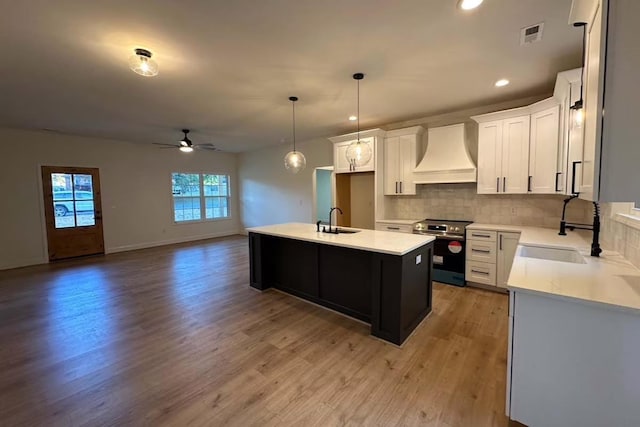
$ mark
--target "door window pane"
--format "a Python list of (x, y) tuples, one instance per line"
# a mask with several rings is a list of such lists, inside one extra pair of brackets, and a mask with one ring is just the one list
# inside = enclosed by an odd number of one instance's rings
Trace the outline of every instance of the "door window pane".
[(76, 218), (76, 222), (77, 226), (91, 226), (95, 225), (95, 215), (94, 204), (93, 200), (76, 200), (75, 203)]
[[(73, 174), (74, 188), (75, 192), (88, 192), (92, 194), (93, 192), (92, 179), (92, 175), (82, 174)], [(89, 197), (93, 199), (93, 196)]]
[(54, 208), (55, 228), (68, 228), (76, 226), (75, 219), (74, 201), (56, 201), (54, 200), (53, 204)]

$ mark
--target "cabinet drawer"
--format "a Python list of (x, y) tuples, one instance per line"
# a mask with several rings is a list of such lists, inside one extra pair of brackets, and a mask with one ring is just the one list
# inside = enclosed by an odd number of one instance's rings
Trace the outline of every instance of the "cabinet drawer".
[(474, 261), (466, 261), (466, 270), (465, 279), (468, 281), (489, 285), (496, 285), (496, 265), (492, 264)]
[(470, 240), (474, 239), (475, 240), (485, 241), (492, 242), (497, 242), (497, 231), (473, 230), (467, 230), (467, 239)]
[(470, 261), (486, 262), (487, 263), (495, 264), (497, 259), (497, 253), (496, 242), (475, 240), (468, 240), (466, 247), (466, 259)]
[(413, 233), (413, 224), (398, 224), (394, 223), (376, 222), (376, 230), (381, 231), (387, 231), (405, 233)]

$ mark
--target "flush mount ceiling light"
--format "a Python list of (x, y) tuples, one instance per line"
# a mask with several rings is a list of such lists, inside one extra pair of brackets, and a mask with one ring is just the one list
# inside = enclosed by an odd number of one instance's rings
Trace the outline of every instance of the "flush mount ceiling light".
[(505, 79), (501, 79), (495, 82), (495, 84), (496, 87), (502, 87), (507, 86), (510, 82), (509, 80)]
[(357, 120), (357, 116), (353, 115), (352, 115), (348, 117), (349, 121), (355, 121)]
[(139, 48), (134, 49), (135, 54), (129, 58), (129, 63), (130, 69), (136, 73), (143, 76), (156, 76), (158, 73), (158, 64), (152, 59), (152, 53), (145, 49)]
[(346, 158), (350, 165), (352, 170), (354, 170), (358, 167), (366, 165), (370, 160), (372, 156), (372, 150), (371, 145), (360, 140), (360, 124), (359, 120), (360, 116), (359, 110), (360, 96), (359, 86), (361, 81), (364, 77), (364, 73), (357, 73), (352, 76), (357, 82), (357, 139), (348, 146), (346, 152)]
[(484, 0), (459, 0), (459, 5), (460, 9), (465, 10), (471, 10), (476, 8), (482, 4)]
[(292, 111), (293, 133), (293, 150), (286, 154), (284, 161), (285, 166), (286, 170), (294, 174), (296, 174), (300, 171), (304, 169), (306, 165), (306, 159), (304, 155), (300, 152), (296, 150), (295, 118), (295, 102), (298, 101), (298, 97), (292, 96), (288, 98), (292, 103)]

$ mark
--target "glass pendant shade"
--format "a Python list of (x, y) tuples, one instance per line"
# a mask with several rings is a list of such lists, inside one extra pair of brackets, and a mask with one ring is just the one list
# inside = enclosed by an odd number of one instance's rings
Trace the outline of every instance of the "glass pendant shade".
[(293, 144), (293, 150), (286, 154), (284, 161), (285, 169), (293, 174), (297, 174), (299, 171), (303, 170), (306, 166), (306, 159), (304, 155), (300, 152), (296, 150), (295, 116), (295, 102), (298, 101), (298, 98), (294, 96), (288, 98), (292, 102), (292, 106)]
[(155, 61), (151, 59), (152, 55), (148, 50), (142, 49), (135, 49), (135, 55), (131, 56), (129, 60), (129, 65), (131, 70), (140, 75), (145, 76), (155, 76), (159, 74), (158, 65)]
[(286, 170), (294, 174), (296, 174), (300, 171), (304, 169), (306, 165), (306, 159), (304, 155), (300, 152), (296, 151), (291, 151), (284, 157), (284, 162)]
[(372, 152), (371, 145), (363, 141), (353, 141), (347, 148), (346, 153), (346, 157), (349, 163), (357, 167), (360, 167), (368, 164), (372, 156)]

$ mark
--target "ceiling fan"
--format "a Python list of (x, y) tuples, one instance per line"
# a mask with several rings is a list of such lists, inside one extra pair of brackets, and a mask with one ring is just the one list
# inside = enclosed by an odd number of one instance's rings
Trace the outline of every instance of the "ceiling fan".
[(193, 144), (191, 140), (187, 137), (190, 131), (189, 129), (183, 129), (184, 137), (176, 144), (154, 143), (152, 144), (161, 146), (161, 148), (176, 148), (183, 152), (191, 152), (195, 149), (201, 150), (220, 151), (216, 146), (210, 143), (202, 144)]

